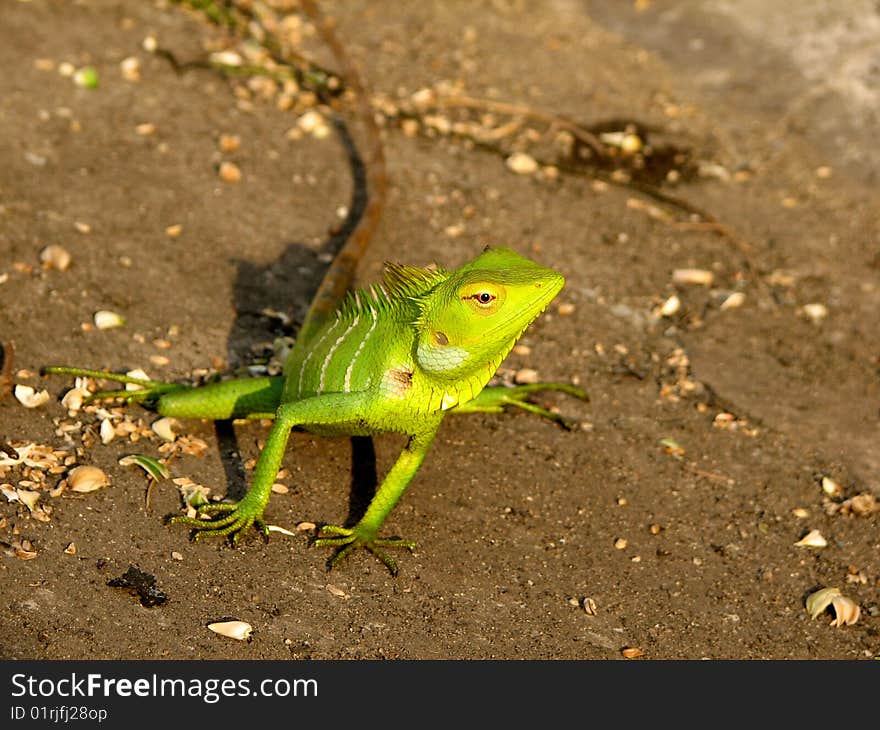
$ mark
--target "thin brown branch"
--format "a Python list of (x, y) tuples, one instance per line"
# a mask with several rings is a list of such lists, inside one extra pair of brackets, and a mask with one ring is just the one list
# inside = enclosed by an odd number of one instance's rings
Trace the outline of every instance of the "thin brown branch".
[(454, 96), (440, 96), (430, 105), (437, 107), (479, 109), (528, 118), (569, 132), (580, 141), (590, 147), (597, 156), (601, 157), (605, 156), (604, 146), (598, 138), (579, 124), (563, 116), (544, 112), (522, 104), (516, 104), (460, 95)]

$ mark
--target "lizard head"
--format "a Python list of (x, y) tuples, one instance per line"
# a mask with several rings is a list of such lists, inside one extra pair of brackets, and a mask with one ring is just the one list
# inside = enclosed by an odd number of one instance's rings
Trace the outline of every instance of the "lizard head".
[(488, 380), (530, 323), (537, 318), (563, 287), (564, 279), (559, 273), (543, 267), (507, 248), (488, 248), (466, 265), (449, 273), (447, 278), (420, 298), (415, 357), (419, 366), (436, 378), (443, 380), (454, 380), (481, 374)]

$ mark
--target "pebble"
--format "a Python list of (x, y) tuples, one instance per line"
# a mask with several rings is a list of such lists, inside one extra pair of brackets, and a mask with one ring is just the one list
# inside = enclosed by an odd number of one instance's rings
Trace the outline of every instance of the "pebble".
[(508, 168), (516, 174), (527, 175), (535, 173), (539, 168), (538, 162), (532, 157), (525, 153), (514, 153), (506, 159), (506, 164)]
[(242, 177), (242, 173), (239, 167), (234, 162), (225, 161), (220, 164), (218, 172), (220, 179), (227, 183), (238, 183)]

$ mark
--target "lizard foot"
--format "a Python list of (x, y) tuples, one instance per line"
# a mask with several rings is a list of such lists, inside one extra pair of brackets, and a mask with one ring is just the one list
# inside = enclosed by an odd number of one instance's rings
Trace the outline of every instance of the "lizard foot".
[(568, 430), (573, 430), (577, 422), (542, 407), (530, 401), (529, 397), (534, 393), (542, 391), (556, 391), (565, 393), (585, 401), (590, 399), (585, 391), (566, 383), (547, 382), (521, 385), (512, 387), (504, 386), (491, 386), (483, 389), (476, 398), (452, 409), (453, 413), (501, 413), (506, 406), (515, 407), (551, 420)]
[(235, 504), (221, 503), (204, 505), (199, 508), (199, 513), (213, 517), (207, 520), (183, 516), (175, 516), (168, 519), (167, 524), (179, 524), (192, 528), (191, 536), (194, 541), (208, 537), (229, 537), (234, 545), (238, 543), (244, 533), (252, 526), (266, 539), (268, 535), (268, 527), (261, 518), (263, 510), (255, 510), (248, 504), (246, 498)]
[(415, 542), (401, 538), (378, 538), (357, 526), (353, 528), (347, 528), (334, 525), (325, 525), (320, 528), (318, 537), (313, 541), (313, 545), (319, 547), (333, 547), (338, 549), (327, 563), (329, 570), (337, 566), (342, 560), (356, 548), (363, 548), (367, 550), (382, 562), (393, 576), (398, 575), (398, 567), (396, 561), (378, 548), (401, 547), (413, 552), (417, 546)]

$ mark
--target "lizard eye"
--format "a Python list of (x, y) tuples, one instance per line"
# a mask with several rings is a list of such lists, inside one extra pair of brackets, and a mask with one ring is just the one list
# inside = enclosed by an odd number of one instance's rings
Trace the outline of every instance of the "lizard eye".
[(462, 288), (460, 292), (460, 298), (472, 307), (473, 311), (483, 316), (493, 315), (500, 307), (505, 298), (505, 288), (490, 282), (476, 282)]

